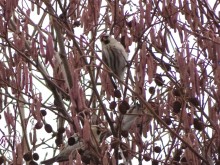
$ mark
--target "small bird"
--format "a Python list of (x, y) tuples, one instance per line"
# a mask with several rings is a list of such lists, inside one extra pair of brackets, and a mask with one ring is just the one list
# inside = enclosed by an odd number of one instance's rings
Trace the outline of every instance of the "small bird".
[[(140, 123), (140, 122), (144, 125), (149, 124), (152, 120), (152, 114), (151, 116), (149, 112), (147, 112), (145, 108), (141, 108), (140, 104), (136, 104), (130, 107), (130, 108), (124, 116), (123, 114), (123, 117), (121, 125), (121, 130), (124, 131), (129, 131), (131, 127), (135, 122), (136, 121)], [(137, 120), (139, 116), (144, 117), (145, 120), (144, 121), (140, 120), (141, 121)]]
[(126, 69), (127, 63), (128, 55), (125, 50), (122, 44), (115, 39), (110, 36), (106, 34), (105, 34), (101, 36), (102, 50), (102, 59), (105, 64), (112, 70), (114, 74), (118, 76), (121, 81), (123, 81), (125, 69)]
[[(56, 162), (62, 162), (67, 161), (69, 160), (69, 156), (71, 153), (74, 160), (76, 157), (77, 151), (81, 151), (85, 154), (84, 157), (86, 157), (90, 158), (92, 154), (89, 153), (87, 149), (87, 145), (85, 143), (82, 138), (81, 139), (77, 133), (76, 133), (70, 138), (74, 138), (75, 143), (72, 145), (65, 145), (67, 146), (63, 148), (58, 155), (52, 158), (42, 161), (41, 164), (50, 165)], [(96, 125), (92, 125), (91, 128), (92, 135), (93, 137), (91, 139), (92, 145), (97, 146), (95, 143), (99, 143), (99, 144), (106, 138), (111, 135), (111, 132), (106, 128)]]
[(123, 114), (123, 117), (121, 125), (121, 130), (124, 131), (128, 131), (132, 125), (139, 116), (140, 115), (142, 114), (142, 110), (140, 109), (140, 105), (136, 104), (138, 105), (133, 105), (127, 112), (124, 116)]

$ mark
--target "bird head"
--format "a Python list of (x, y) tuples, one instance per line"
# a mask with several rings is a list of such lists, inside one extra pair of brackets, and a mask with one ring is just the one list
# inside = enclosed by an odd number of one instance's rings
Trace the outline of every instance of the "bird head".
[(103, 126), (97, 125), (92, 125), (91, 128), (92, 134), (94, 141), (97, 141), (94, 143), (100, 143), (108, 137), (112, 135), (112, 132), (107, 128)]
[(111, 39), (110, 35), (109, 35), (105, 33), (101, 35), (100, 39), (103, 44), (106, 44), (110, 43), (110, 37)]

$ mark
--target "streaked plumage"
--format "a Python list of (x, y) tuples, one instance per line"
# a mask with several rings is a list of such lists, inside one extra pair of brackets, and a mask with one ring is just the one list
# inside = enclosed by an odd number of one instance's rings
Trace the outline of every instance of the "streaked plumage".
[(128, 131), (132, 125), (138, 117), (138, 116), (142, 114), (142, 112), (139, 105), (135, 105), (131, 107), (128, 111), (123, 117), (123, 119), (121, 125), (121, 130), (124, 131)]
[[(130, 108), (124, 116), (123, 114), (123, 117), (121, 125), (121, 130), (124, 131), (129, 131), (132, 125), (136, 123), (134, 122), (140, 123), (146, 126), (147, 125), (152, 121), (152, 115), (146, 111), (146, 109), (141, 108), (139, 104), (136, 104), (130, 107)], [(138, 116), (139, 118), (141, 115), (142, 119), (140, 120), (138, 120)]]
[(123, 80), (124, 76), (125, 68), (126, 70), (128, 56), (122, 44), (115, 39), (110, 36), (105, 34), (101, 37), (102, 49), (102, 59), (103, 61), (113, 72), (115, 74), (121, 79), (119, 80)]
[[(62, 162), (67, 161), (69, 160), (69, 156), (71, 153), (74, 160), (76, 157), (77, 151), (82, 150), (85, 154), (85, 156), (90, 157), (94, 157), (92, 156), (91, 156), (93, 153), (90, 154), (89, 149), (88, 151), (87, 146), (83, 140), (83, 139), (78, 136), (78, 134), (75, 134), (71, 137), (74, 137), (75, 141), (75, 144), (70, 146), (71, 145), (66, 145), (62, 151), (56, 156), (50, 159), (42, 161), (41, 164), (50, 165), (56, 162)], [(91, 137), (91, 140), (93, 147), (97, 146), (96, 144), (101, 142), (102, 140), (108, 136), (110, 136), (110, 131), (107, 129), (96, 125), (92, 125), (91, 128), (91, 132), (93, 137)]]

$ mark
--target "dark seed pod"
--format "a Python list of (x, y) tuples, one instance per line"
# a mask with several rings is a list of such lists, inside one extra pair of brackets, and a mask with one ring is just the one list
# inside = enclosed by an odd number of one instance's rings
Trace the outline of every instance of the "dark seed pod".
[(41, 129), (43, 127), (43, 123), (39, 121), (39, 122), (36, 123), (35, 126), (36, 129)]
[(169, 71), (171, 70), (171, 66), (167, 63), (163, 62), (161, 66), (164, 70)]
[(188, 101), (193, 105), (196, 107), (200, 105), (200, 103), (198, 99), (194, 97), (190, 97), (189, 99), (188, 97)]
[(111, 109), (115, 109), (117, 105), (115, 101), (112, 101), (110, 104), (109, 108)]
[(154, 152), (159, 153), (161, 152), (161, 147), (157, 146), (154, 147)]
[(56, 145), (59, 146), (62, 144), (63, 144), (63, 138), (62, 134), (57, 134), (57, 136), (55, 140)]
[(195, 129), (199, 131), (202, 131), (204, 129), (204, 125), (203, 122), (196, 118), (195, 117), (193, 121), (194, 127)]
[(145, 161), (150, 161), (151, 159), (151, 158), (149, 154), (145, 154), (144, 153), (143, 158)]
[(123, 100), (120, 104), (119, 107), (119, 111), (123, 114), (125, 114), (130, 107), (130, 106), (127, 101)]
[(49, 124), (45, 124), (44, 129), (45, 127), (45, 131), (48, 133), (51, 133), (53, 130), (51, 125)]
[(172, 90), (173, 95), (176, 96), (181, 96), (181, 92), (180, 89), (175, 88), (175, 89)]
[(165, 117), (163, 118), (164, 122), (168, 125), (171, 125), (172, 123), (172, 121), (170, 117)]
[(65, 132), (65, 128), (63, 127), (58, 128), (58, 132), (57, 130), (58, 134), (63, 134)]
[(179, 113), (182, 106), (181, 103), (182, 102), (176, 101), (174, 102), (173, 103), (173, 112), (175, 113)]
[(32, 154), (29, 152), (28, 152), (23, 155), (23, 159), (26, 161), (28, 161), (32, 160)]
[(77, 27), (79, 27), (81, 25), (80, 21), (74, 21), (73, 25)]
[(152, 165), (158, 165), (159, 163), (159, 161), (155, 159), (152, 160)]
[(159, 86), (163, 86), (164, 82), (161, 76), (160, 75), (156, 75), (154, 80), (157, 85)]
[(39, 161), (39, 157), (38, 153), (35, 153), (31, 156), (33, 156), (33, 159), (37, 161), (38, 159)]
[(46, 110), (42, 110), (40, 111), (42, 116), (46, 116), (47, 114)]
[(128, 136), (128, 131), (121, 131), (121, 135), (125, 138), (129, 137)]
[(126, 24), (130, 29), (132, 26), (132, 21), (127, 21)]
[(119, 98), (121, 98), (121, 93), (117, 88), (114, 92), (114, 97)]
[(149, 89), (149, 93), (153, 95), (155, 94), (155, 88), (154, 87), (150, 87)]

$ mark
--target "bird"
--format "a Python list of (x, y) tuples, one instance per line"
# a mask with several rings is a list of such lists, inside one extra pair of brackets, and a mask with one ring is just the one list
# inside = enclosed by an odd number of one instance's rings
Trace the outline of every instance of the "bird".
[(123, 117), (121, 125), (121, 130), (124, 131), (128, 131), (132, 125), (139, 116), (140, 115), (142, 114), (142, 110), (140, 109), (140, 105), (137, 104), (130, 107), (130, 108), (124, 116), (123, 114)]
[(141, 108), (141, 105), (137, 103), (130, 107), (130, 108), (125, 115), (124, 114), (122, 119), (121, 126), (121, 130), (124, 131), (129, 131), (131, 127), (135, 122), (136, 120), (137, 122), (138, 117), (142, 116), (143, 118), (145, 115), (145, 121), (139, 121), (140, 122), (144, 125), (145, 125), (149, 124), (152, 120), (152, 114), (151, 116), (149, 112), (147, 112), (146, 108)]
[(128, 55), (123, 45), (115, 39), (109, 35), (108, 34), (104, 34), (101, 36), (102, 52), (102, 59), (105, 64), (111, 69), (116, 76), (118, 76), (121, 81), (123, 81), (124, 75), (125, 70), (127, 65)]
[[(76, 142), (72, 145), (65, 144), (67, 145), (62, 149), (58, 155), (49, 159), (42, 161), (41, 164), (50, 165), (56, 162), (61, 162), (68, 161), (69, 159), (69, 155), (72, 154), (73, 159), (75, 159), (78, 151), (83, 154), (83, 156), (87, 158), (87, 160), (93, 158), (95, 161), (94, 154), (89, 152), (87, 149), (88, 149), (87, 145), (79, 135), (80, 134), (75, 133), (71, 138), (74, 138), (74, 142)], [(95, 148), (94, 146), (98, 143), (99, 145), (102, 141), (103, 140), (111, 135), (111, 131), (108, 129), (107, 128), (96, 125), (91, 125), (91, 134), (92, 138), (91, 139), (92, 147)]]

